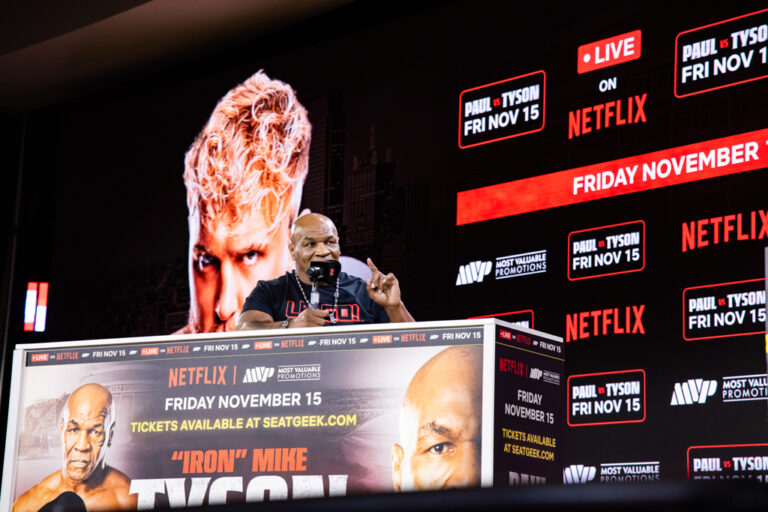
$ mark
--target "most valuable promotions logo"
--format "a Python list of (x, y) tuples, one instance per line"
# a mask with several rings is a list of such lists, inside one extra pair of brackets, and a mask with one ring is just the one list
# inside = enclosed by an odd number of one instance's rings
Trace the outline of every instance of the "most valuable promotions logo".
[(460, 266), (456, 282), (456, 286), (464, 285), (482, 282), (485, 276), (489, 275), (493, 267), (492, 261), (475, 261), (468, 264)]
[(597, 469), (595, 466), (585, 466), (581, 464), (575, 464), (564, 468), (563, 475), (563, 484), (584, 484), (595, 479)]
[[(495, 267), (494, 278), (498, 280), (543, 273), (547, 272), (547, 250), (537, 250), (523, 253), (502, 256), (495, 259)], [(456, 286), (482, 282), (494, 269), (493, 261), (478, 260), (465, 265), (460, 266), (456, 281)]]
[(717, 390), (717, 380), (689, 379), (688, 381), (675, 383), (670, 405), (672, 406), (681, 405), (704, 404), (709, 396), (713, 396)]
[(245, 374), (242, 383), (250, 383), (265, 382), (275, 374), (275, 367), (264, 367), (262, 366), (260, 367), (249, 368), (245, 370)]
[(660, 461), (650, 461), (646, 462), (617, 462), (601, 463), (598, 470), (597, 466), (571, 465), (563, 469), (563, 483), (568, 484), (586, 484), (592, 481), (601, 482), (622, 482), (655, 481), (660, 480)]

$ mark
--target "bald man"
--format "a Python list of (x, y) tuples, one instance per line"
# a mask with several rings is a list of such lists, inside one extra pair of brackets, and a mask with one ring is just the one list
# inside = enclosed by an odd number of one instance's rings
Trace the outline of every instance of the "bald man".
[[(60, 503), (82, 503), (88, 511), (137, 509), (136, 497), (129, 494), (130, 480), (125, 474), (105, 463), (105, 455), (112, 441), (115, 425), (111, 393), (99, 384), (87, 384), (80, 387), (71, 394), (61, 414), (62, 468), (48, 476), (19, 497), (13, 508), (14, 512), (35, 511), (56, 499)], [(79, 510), (75, 506), (67, 510)]]
[(393, 483), (395, 491), (431, 490), (480, 485), (481, 390), (482, 382), (482, 346), (454, 346), (441, 351), (418, 370), (408, 387), (402, 405), (400, 419), (400, 443), (394, 443), (392, 450), (392, 463)]
[(342, 272), (331, 284), (319, 283), (320, 306), (317, 310), (312, 308), (310, 299), (312, 282), (307, 272), (312, 261), (339, 260), (341, 253), (338, 232), (332, 220), (321, 214), (311, 213), (300, 217), (293, 224), (288, 249), (294, 264), (295, 269), (276, 279), (260, 282), (247, 298), (235, 328), (241, 330), (274, 328), (315, 327), (336, 323), (349, 324), (396, 322), (410, 322), (414, 321), (401, 299), (399, 283), (394, 274), (381, 274), (369, 257), (367, 262), (372, 274), (371, 279), (365, 281)]

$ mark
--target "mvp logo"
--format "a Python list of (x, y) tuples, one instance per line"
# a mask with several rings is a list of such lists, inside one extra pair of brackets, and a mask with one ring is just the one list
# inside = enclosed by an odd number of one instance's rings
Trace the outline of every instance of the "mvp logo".
[(531, 368), (529, 377), (532, 379), (537, 380), (541, 379), (541, 378), (543, 374), (542, 370), (541, 370), (537, 368)]
[(574, 465), (571, 465), (565, 468), (563, 474), (563, 484), (584, 484), (594, 479), (596, 475), (596, 467), (592, 466), (585, 466), (581, 464)]
[(253, 367), (245, 370), (245, 374), (242, 382), (246, 383), (265, 382), (274, 375), (275, 371), (274, 367), (266, 368), (268, 367)]
[(688, 381), (680, 383), (675, 383), (674, 389), (670, 405), (674, 406), (679, 405), (691, 405), (695, 403), (704, 404), (708, 397), (714, 395), (717, 389), (717, 380), (689, 379)]
[(476, 261), (468, 264), (460, 266), (458, 276), (457, 274), (456, 286), (482, 282), (485, 276), (489, 275), (492, 269), (492, 261)]

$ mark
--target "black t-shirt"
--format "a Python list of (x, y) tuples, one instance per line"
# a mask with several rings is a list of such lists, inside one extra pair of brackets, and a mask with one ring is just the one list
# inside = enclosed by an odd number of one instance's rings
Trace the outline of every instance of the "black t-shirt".
[[(290, 272), (274, 280), (260, 281), (245, 301), (243, 311), (255, 310), (267, 313), (276, 321), (281, 321), (287, 318), (295, 318), (308, 307), (298, 287), (299, 283), (294, 274)], [(336, 317), (338, 324), (386, 323), (391, 322), (384, 308), (373, 301), (367, 293), (365, 281), (342, 272), (339, 275), (339, 296)], [(324, 310), (333, 310), (334, 301), (335, 283), (327, 286), (319, 286), (320, 300), (320, 308)], [(311, 286), (301, 283), (306, 297), (310, 298)], [(326, 320), (326, 325), (330, 324), (330, 320)]]

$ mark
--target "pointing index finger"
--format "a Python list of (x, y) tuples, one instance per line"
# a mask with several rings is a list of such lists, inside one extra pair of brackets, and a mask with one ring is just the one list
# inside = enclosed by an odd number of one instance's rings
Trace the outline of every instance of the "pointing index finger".
[(373, 274), (380, 272), (374, 264), (370, 257), (368, 258), (367, 259), (367, 263)]

